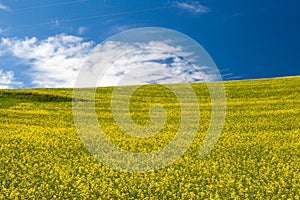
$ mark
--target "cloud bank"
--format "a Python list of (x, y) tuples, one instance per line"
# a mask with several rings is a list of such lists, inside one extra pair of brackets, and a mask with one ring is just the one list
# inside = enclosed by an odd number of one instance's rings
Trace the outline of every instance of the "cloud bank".
[[(30, 83), (35, 87), (49, 88), (68, 87), (75, 87), (77, 76), (82, 66), (89, 69), (85, 76), (87, 80), (95, 79), (97, 86), (133, 85), (142, 84), (155, 84), (207, 81), (213, 81), (218, 80), (216, 73), (206, 66), (197, 66), (189, 62), (193, 60), (193, 52), (185, 52), (181, 46), (173, 46), (171, 41), (152, 41), (145, 43), (140, 42), (134, 43), (129, 43), (114, 41), (109, 41), (95, 46), (94, 42), (86, 41), (80, 37), (62, 34), (60, 34), (41, 40), (35, 37), (29, 38), (2, 38), (0, 44), (0, 54), (8, 54), (19, 59), (21, 64), (28, 66), (28, 70), (31, 80), (25, 80)], [(1, 71), (1, 80), (0, 84), (4, 87), (11, 85), (16, 78), (11, 71), (5, 73)], [(97, 72), (100, 70), (105, 71), (104, 75), (99, 79)], [(17, 80), (22, 81), (22, 77), (17, 77)]]
[(22, 39), (14, 38), (2, 38), (0, 45), (0, 49), (22, 60), (22, 62), (30, 67), (30, 72), (32, 79), (32, 83), (37, 87), (73, 87), (78, 71), (83, 63), (85, 58), (93, 47), (93, 42), (84, 42), (82, 38), (78, 37), (61, 34), (43, 40), (39, 40), (35, 37)]
[(152, 41), (145, 43), (140, 42), (132, 43), (126, 43), (115, 41), (108, 41), (97, 46), (87, 59), (80, 76), (81, 77), (77, 83), (77, 87), (111, 86), (124, 85), (162, 84), (205, 81), (209, 82), (218, 80), (218, 74), (212, 68), (205, 66), (198, 66), (191, 63), (194, 58), (194, 52), (187, 52), (183, 51), (183, 47), (177, 46), (172, 46), (170, 41)]

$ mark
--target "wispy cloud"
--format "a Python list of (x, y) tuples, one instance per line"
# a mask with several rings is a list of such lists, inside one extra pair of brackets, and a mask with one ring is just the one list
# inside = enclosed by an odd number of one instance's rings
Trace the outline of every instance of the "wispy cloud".
[(6, 30), (0, 27), (0, 34), (4, 33)]
[(60, 20), (56, 19), (51, 19), (50, 22), (51, 20), (51, 24), (56, 25), (54, 26), (59, 27), (61, 23)]
[(43, 40), (39, 40), (37, 37), (23, 39), (13, 38), (2, 38), (0, 45), (0, 49), (22, 60), (22, 63), (29, 66), (32, 79), (32, 84), (38, 87), (73, 87), (77, 74), (87, 55), (93, 47), (93, 42), (84, 42), (82, 38), (78, 37), (61, 34), (55, 36), (49, 37)]
[(113, 31), (117, 33), (125, 31), (130, 29), (134, 27), (134, 25), (119, 25), (115, 26), (111, 29), (115, 30)]
[(187, 11), (195, 14), (201, 14), (210, 12), (210, 9), (202, 5), (198, 2), (197, 1), (181, 2), (176, 1), (175, 3), (174, 1), (174, 6)]
[(122, 25), (116, 24), (118, 25), (113, 25), (109, 28), (108, 33), (112, 35), (117, 34), (124, 31), (135, 28), (138, 25), (134, 24), (128, 25), (124, 24)]
[(15, 81), (14, 74), (14, 72), (12, 71), (6, 71), (6, 72), (1, 69), (0, 70), (0, 89), (11, 88), (22, 85), (22, 83), (18, 81)]
[(0, 3), (0, 10), (3, 10), (8, 11), (9, 9), (9, 7), (4, 5), (1, 1)]
[(85, 33), (87, 29), (87, 27), (81, 26), (78, 28), (78, 34), (81, 35)]
[(5, 34), (9, 32), (10, 30), (10, 28), (8, 27), (0, 27), (0, 34)]
[(244, 79), (244, 76), (240, 75), (237, 75), (231, 72), (231, 71), (233, 71), (228, 68), (223, 68), (225, 69), (220, 70), (221, 75), (223, 80), (233, 80), (240, 79)]
[(222, 78), (225, 80), (230, 80), (241, 79), (244, 77), (235, 75), (232, 73), (228, 73), (226, 74), (222, 74)]

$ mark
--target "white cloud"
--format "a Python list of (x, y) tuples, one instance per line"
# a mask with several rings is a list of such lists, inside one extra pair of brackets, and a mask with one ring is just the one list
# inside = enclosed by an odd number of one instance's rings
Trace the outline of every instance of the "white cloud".
[(192, 65), (189, 61), (193, 60), (193, 52), (184, 52), (180, 46), (173, 46), (166, 42), (156, 41), (151, 41), (147, 43), (136, 43), (132, 44), (113, 41), (109, 41), (97, 46), (87, 60), (86, 64), (81, 72), (77, 87), (111, 86), (122, 85), (160, 84), (205, 81), (213, 81), (218, 80), (217, 74), (208, 67)]
[(0, 28), (0, 34), (4, 33), (6, 30), (2, 28)]
[(23, 63), (29, 65), (33, 84), (38, 87), (73, 87), (75, 82), (78, 71), (83, 63), (87, 54), (91, 51), (93, 44), (92, 42), (84, 42), (82, 38), (78, 37), (61, 34), (42, 40), (40, 40), (35, 37), (22, 39), (14, 38), (2, 38), (0, 45), (0, 49), (17, 57), (23, 61)]
[(222, 74), (222, 78), (226, 80), (230, 80), (241, 79), (244, 77), (235, 75), (232, 73), (228, 73), (226, 74)]
[(81, 35), (85, 33), (87, 29), (86, 27), (80, 26), (78, 29), (78, 34)]
[[(12, 55), (20, 59), (24, 65), (28, 65), (32, 84), (37, 87), (74, 87), (79, 71), (85, 62), (84, 69), (82, 82), (79, 82), (80, 86), (101, 86), (130, 85), (156, 83), (174, 83), (204, 81), (213, 81), (218, 80), (217, 74), (211, 68), (203, 66), (198, 66), (190, 63), (195, 57), (194, 52), (185, 52), (183, 47), (173, 45), (174, 41), (150, 41), (146, 43), (139, 42), (133, 43), (129, 43), (113, 41), (108, 41), (98, 45), (94, 48), (93, 42), (86, 42), (80, 37), (61, 34), (41, 40), (35, 37), (22, 39), (16, 38), (3, 38), (0, 42), (0, 52)], [(99, 80), (99, 72), (103, 71), (103, 77)], [(91, 80), (94, 80), (95, 85), (89, 85)], [(4, 77), (12, 77), (10, 73)], [(3, 82), (8, 79), (2, 78)]]
[(8, 11), (9, 9), (10, 8), (6, 6), (0, 2), (0, 10), (3, 10)]
[(50, 19), (51, 23), (57, 27), (59, 27), (61, 23), (62, 22), (56, 19), (51, 19), (51, 21)]
[(210, 9), (202, 5), (198, 2), (197, 1), (183, 2), (179, 2), (177, 1), (173, 4), (177, 7), (181, 9), (189, 11), (189, 12), (197, 14), (201, 14), (205, 13), (210, 12)]
[(133, 28), (135, 26), (133, 25), (114, 25), (116, 26), (112, 26), (110, 32), (110, 33), (115, 34), (128, 30)]
[(4, 72), (1, 68), (0, 70), (0, 89), (11, 88), (13, 87), (22, 85), (22, 83), (14, 80), (15, 79), (14, 76), (14, 72), (12, 71), (8, 71)]

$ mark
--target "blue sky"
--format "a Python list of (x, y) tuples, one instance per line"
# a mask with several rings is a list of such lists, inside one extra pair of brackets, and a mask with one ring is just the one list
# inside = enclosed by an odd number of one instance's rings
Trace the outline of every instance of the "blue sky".
[(298, 12), (300, 1), (294, 0), (253, 0), (249, 1), (233, 0), (172, 1), (154, 0), (68, 0), (40, 0), (0, 0), (0, 88), (37, 87), (71, 87), (78, 71), (84, 60), (93, 48), (104, 40), (113, 35), (132, 28), (149, 27), (162, 27), (175, 30), (185, 34), (194, 39), (206, 49), (218, 67), (224, 80), (300, 75), (300, 61), (299, 56), (300, 36), (300, 12)]

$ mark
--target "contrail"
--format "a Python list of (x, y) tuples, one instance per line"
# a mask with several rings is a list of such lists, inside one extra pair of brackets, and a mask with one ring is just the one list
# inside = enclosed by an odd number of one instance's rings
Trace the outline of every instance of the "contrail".
[[(165, 6), (163, 7), (159, 7), (143, 9), (136, 10), (123, 12), (113, 13), (109, 14), (99, 15), (84, 17), (69, 19), (63, 20), (59, 20), (58, 22), (59, 24), (64, 23), (72, 22), (77, 21), (81, 21), (100, 18), (106, 17), (117, 16), (130, 14), (139, 13), (150, 11), (161, 10), (161, 9), (165, 9), (170, 8), (175, 6)], [(53, 24), (53, 22), (44, 22), (42, 23), (33, 24), (29, 25), (23, 25), (18, 27), (28, 27), (35, 26), (46, 25)]]
[(65, 20), (62, 20), (61, 23), (70, 22), (86, 20), (90, 19), (94, 19), (104, 17), (116, 16), (121, 15), (131, 14), (135, 13), (139, 13), (143, 12), (150, 11), (158, 10), (167, 8), (169, 7), (157, 7), (155, 8), (141, 9), (139, 10), (123, 12), (107, 14), (103, 15), (99, 15), (87, 17), (77, 18)]
[(14, 11), (13, 12), (23, 11), (25, 10), (29, 10), (41, 8), (45, 8), (58, 6), (72, 4), (76, 3), (80, 3), (90, 1), (88, 0), (79, 0), (75, 1), (70, 1), (53, 4), (49, 4), (36, 6), (21, 8), (12, 10)]

